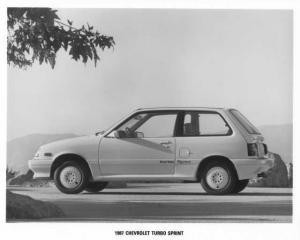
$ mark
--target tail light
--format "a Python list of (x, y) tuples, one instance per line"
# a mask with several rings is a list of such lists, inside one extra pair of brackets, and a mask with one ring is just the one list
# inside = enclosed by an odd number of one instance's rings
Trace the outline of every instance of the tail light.
[(265, 155), (268, 154), (268, 148), (266, 144), (263, 144), (264, 149), (264, 153)]
[(250, 143), (252, 144), (247, 144), (248, 152), (248, 156), (258, 156), (258, 148), (256, 143)]

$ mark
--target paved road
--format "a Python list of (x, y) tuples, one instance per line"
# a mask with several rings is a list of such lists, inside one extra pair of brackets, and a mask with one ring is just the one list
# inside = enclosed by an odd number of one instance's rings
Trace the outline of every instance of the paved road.
[(102, 192), (96, 194), (92, 194), (84, 192), (76, 195), (66, 195), (51, 187), (47, 188), (24, 188), (18, 187), (10, 188), (13, 192), (30, 196), (36, 199), (53, 202), (63, 209), (66, 215), (65, 219), (51, 219), (57, 221), (100, 221), (111, 222), (120, 221), (139, 222), (292, 222), (292, 190), (281, 188), (248, 188), (241, 193), (236, 195), (220, 196), (212, 196), (205, 193), (199, 184), (133, 184), (128, 184), (128, 188), (118, 189), (106, 189)]

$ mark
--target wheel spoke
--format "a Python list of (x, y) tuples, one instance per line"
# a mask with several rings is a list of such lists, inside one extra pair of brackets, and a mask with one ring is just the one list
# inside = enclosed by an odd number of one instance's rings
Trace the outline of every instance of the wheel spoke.
[(210, 188), (219, 190), (224, 188), (228, 184), (229, 178), (227, 171), (224, 168), (220, 167), (213, 167), (207, 172), (206, 177), (206, 181)]
[(82, 179), (82, 175), (79, 169), (73, 166), (66, 166), (60, 173), (60, 178), (61, 184), (65, 187), (69, 189), (76, 188), (80, 183)]

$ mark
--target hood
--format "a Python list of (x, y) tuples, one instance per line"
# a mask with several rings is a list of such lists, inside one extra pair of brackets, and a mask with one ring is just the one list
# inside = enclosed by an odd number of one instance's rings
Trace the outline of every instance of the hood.
[(86, 136), (83, 136), (72, 138), (65, 139), (52, 142), (41, 146), (39, 150), (52, 152), (53, 153), (60, 151), (66, 151), (78, 148), (79, 147), (90, 145), (98, 145), (99, 141), (102, 136), (103, 135), (94, 136), (96, 135), (90, 135)]

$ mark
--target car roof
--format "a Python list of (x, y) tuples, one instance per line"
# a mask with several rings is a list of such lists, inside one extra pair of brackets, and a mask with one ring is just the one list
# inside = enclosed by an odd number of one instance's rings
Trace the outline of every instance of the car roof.
[(150, 108), (139, 108), (135, 110), (138, 111), (146, 111), (159, 110), (163, 110), (161, 111), (166, 110), (221, 110), (226, 108), (224, 108), (218, 107), (220, 108), (214, 107), (152, 107)]

